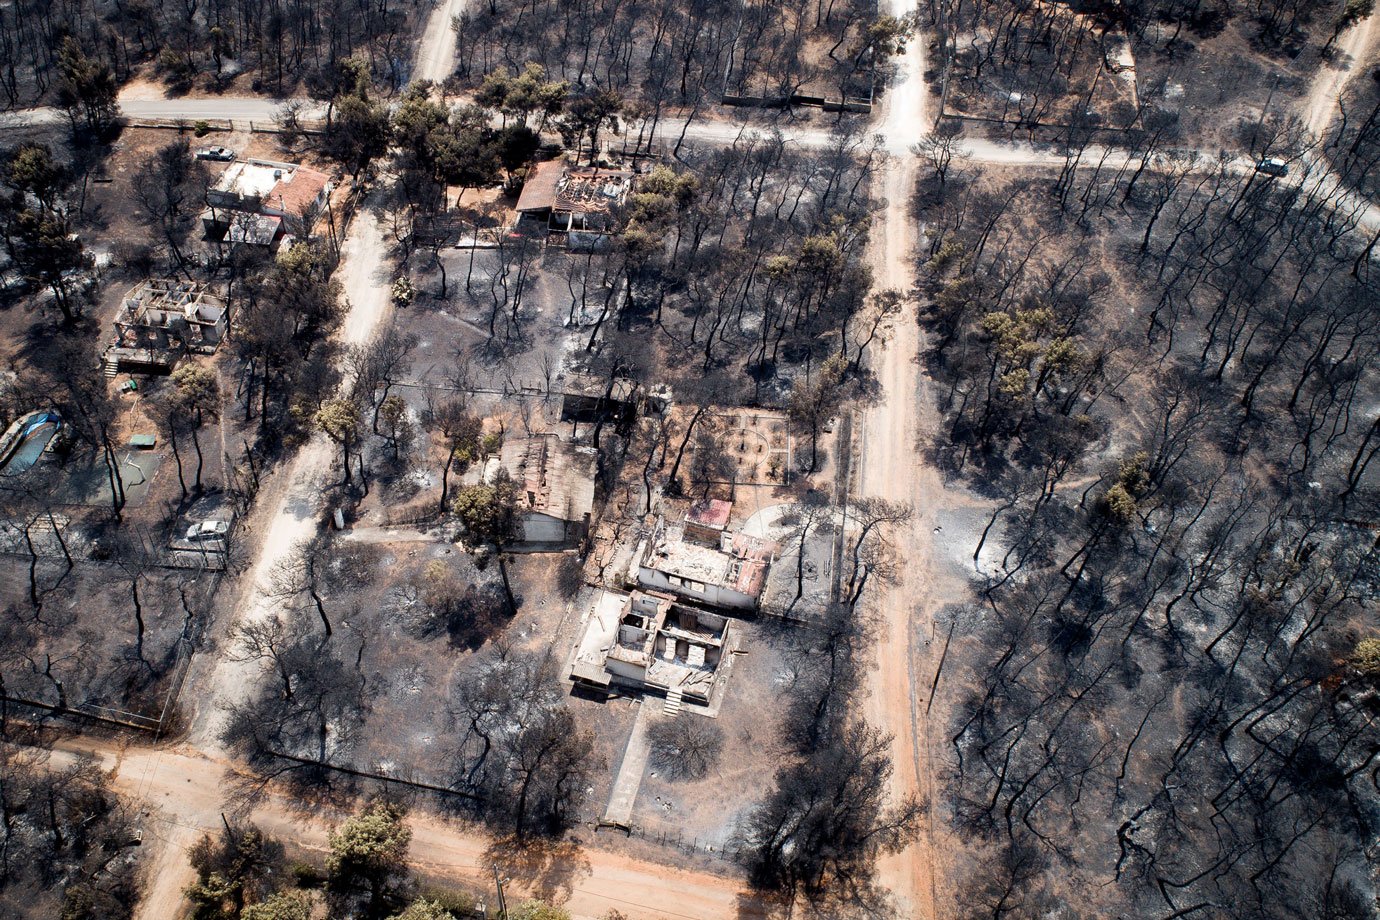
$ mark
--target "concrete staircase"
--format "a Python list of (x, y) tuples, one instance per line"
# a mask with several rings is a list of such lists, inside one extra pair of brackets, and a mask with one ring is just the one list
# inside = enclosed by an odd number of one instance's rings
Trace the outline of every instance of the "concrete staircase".
[(667, 690), (664, 707), (664, 714), (673, 717), (677, 716), (681, 712), (683, 703), (683, 691), (678, 687)]

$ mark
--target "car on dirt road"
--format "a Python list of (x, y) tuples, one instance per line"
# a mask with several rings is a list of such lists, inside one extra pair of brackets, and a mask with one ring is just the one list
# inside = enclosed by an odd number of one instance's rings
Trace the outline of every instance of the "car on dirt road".
[(1276, 177), (1287, 176), (1289, 169), (1287, 163), (1277, 158), (1266, 158), (1257, 163), (1256, 168), (1257, 172)]
[(189, 542), (198, 542), (210, 540), (223, 540), (228, 533), (229, 523), (225, 521), (213, 520), (206, 520), (192, 525), (187, 531), (186, 538)]
[(195, 155), (198, 160), (209, 160), (214, 161), (227, 162), (235, 160), (236, 156), (235, 152), (227, 148), (219, 146), (198, 148)]

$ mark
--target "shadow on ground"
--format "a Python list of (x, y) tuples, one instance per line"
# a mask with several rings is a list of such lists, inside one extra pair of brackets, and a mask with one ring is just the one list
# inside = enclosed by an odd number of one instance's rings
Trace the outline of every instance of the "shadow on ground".
[(576, 879), (590, 872), (590, 863), (578, 842), (567, 839), (559, 840), (529, 839), (520, 841), (511, 836), (494, 841), (486, 851), (485, 861), (498, 866), (500, 872), (529, 890), (533, 897), (553, 903), (562, 903), (570, 897)]

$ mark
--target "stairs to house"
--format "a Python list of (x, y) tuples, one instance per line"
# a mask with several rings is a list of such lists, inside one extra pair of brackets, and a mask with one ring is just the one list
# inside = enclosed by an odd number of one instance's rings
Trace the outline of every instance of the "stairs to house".
[(114, 379), (118, 373), (118, 358), (108, 352), (102, 359), (102, 368), (104, 377), (108, 380)]
[(669, 716), (675, 717), (682, 711), (683, 697), (683, 692), (679, 687), (668, 689), (666, 696), (664, 707), (664, 713)]

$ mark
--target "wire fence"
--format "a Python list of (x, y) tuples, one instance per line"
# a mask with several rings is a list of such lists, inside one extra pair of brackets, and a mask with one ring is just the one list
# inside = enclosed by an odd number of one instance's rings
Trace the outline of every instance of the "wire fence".
[[(160, 561), (155, 554), (142, 558), (142, 564), (154, 567), (200, 569), (212, 576), (205, 581), (201, 599), (195, 604), (196, 610), (184, 622), (181, 632), (175, 641), (175, 659), (168, 673), (168, 686), (156, 715), (131, 711), (89, 700), (74, 702), (59, 700), (51, 702), (0, 693), (0, 700), (62, 718), (72, 717), (90, 720), (112, 727), (152, 734), (156, 739), (163, 736), (178, 714), (178, 705), (196, 650), (201, 631), (205, 625), (205, 616), (215, 595), (225, 568), (225, 553), (208, 555), (219, 556), (219, 563), (206, 563), (207, 553), (188, 554), (193, 560), (185, 565)], [(65, 557), (66, 553), (50, 553), (21, 551), (0, 546), (0, 555), (19, 555), (35, 558)], [(73, 558), (84, 565), (118, 567), (118, 562)]]
[(626, 826), (596, 825), (596, 829), (615, 830), (629, 837), (635, 837), (660, 846), (680, 851), (689, 855), (705, 856), (736, 864), (740, 862), (745, 850), (741, 842), (730, 838), (726, 840), (721, 836), (702, 836), (686, 832), (684, 828), (671, 824), (647, 821), (638, 821)]

